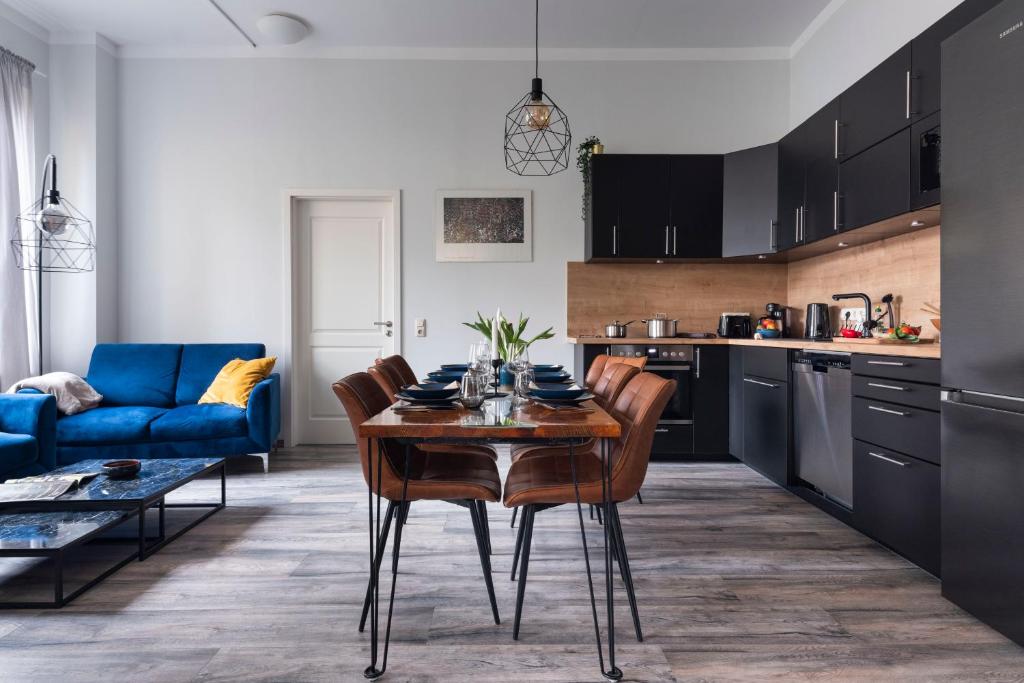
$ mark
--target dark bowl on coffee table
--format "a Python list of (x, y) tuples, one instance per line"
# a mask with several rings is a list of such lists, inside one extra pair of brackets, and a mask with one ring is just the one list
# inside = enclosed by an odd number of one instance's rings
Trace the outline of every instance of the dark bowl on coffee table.
[(133, 459), (123, 459), (104, 462), (102, 465), (102, 470), (109, 478), (116, 479), (125, 479), (134, 477), (141, 470), (141, 461)]

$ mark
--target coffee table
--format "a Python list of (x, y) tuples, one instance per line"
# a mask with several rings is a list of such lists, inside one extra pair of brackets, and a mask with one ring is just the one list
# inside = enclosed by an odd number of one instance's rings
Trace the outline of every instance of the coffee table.
[[(131, 479), (113, 479), (101, 474), (81, 488), (67, 493), (54, 500), (7, 503), (0, 503), (0, 556), (14, 557), (53, 556), (55, 560), (55, 598), (58, 594), (63, 550), (85, 542), (134, 516), (138, 517), (137, 547), (131, 557), (69, 596), (41, 606), (60, 607), (132, 559), (144, 560), (148, 555), (174, 540), (212, 515), (226, 507), (226, 482), (225, 459), (221, 458), (142, 459), (140, 472)], [(206, 503), (167, 503), (164, 498), (171, 492), (198, 478), (220, 471), (220, 500)], [(166, 535), (165, 512), (168, 508), (207, 509), (204, 513), (170, 535)], [(55, 536), (50, 547), (34, 547), (32, 543), (48, 542), (18, 530), (36, 523), (57, 526), (57, 531), (46, 531)], [(76, 473), (100, 471), (103, 460), (84, 460), (60, 468), (50, 473)], [(146, 533), (146, 512), (155, 507), (158, 512), (158, 531), (155, 541), (149, 542)], [(4, 539), (10, 533), (12, 540), (11, 548), (4, 549)], [(30, 539), (23, 543), (17, 539), (23, 536)]]

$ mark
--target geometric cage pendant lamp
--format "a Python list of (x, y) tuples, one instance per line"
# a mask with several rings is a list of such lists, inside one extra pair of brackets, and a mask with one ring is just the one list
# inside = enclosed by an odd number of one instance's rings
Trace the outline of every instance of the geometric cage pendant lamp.
[(92, 272), (95, 267), (95, 236), (91, 222), (72, 204), (60, 194), (57, 188), (57, 164), (55, 156), (51, 154), (46, 158), (42, 178), (40, 198), (20, 213), (16, 221), (17, 225), (11, 243), (17, 267), (22, 270), (37, 272), (38, 343), (39, 351), (40, 375), (42, 372), (43, 343), (42, 322), (43, 318), (42, 273), (61, 273)]
[(535, 2), (535, 76), (532, 80), (531, 88), (506, 115), (504, 145), (506, 168), (519, 176), (551, 176), (568, 168), (571, 134), (568, 118), (552, 99), (543, 91), (542, 80), (539, 76), (539, 0)]

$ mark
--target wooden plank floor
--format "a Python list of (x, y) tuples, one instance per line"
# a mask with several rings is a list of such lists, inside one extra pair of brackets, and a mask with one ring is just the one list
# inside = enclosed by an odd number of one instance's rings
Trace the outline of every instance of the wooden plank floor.
[[(623, 591), (617, 592), (618, 658), (628, 680), (1009, 680), (1024, 680), (1024, 651), (941, 598), (937, 580), (738, 464), (652, 464), (644, 490), (645, 505), (623, 504), (622, 515), (647, 640), (635, 642)], [(366, 493), (352, 448), (284, 450), (273, 457), (271, 474), (265, 476), (257, 463), (233, 463), (228, 483), (229, 507), (146, 561), (129, 565), (61, 611), (0, 611), (0, 681), (355, 681), (367, 662), (367, 638), (355, 630), (366, 577)], [(506, 509), (490, 505), (496, 590), (503, 623), (496, 627), (491, 620), (467, 510), (442, 503), (414, 504), (405, 536), (387, 681), (598, 681), (575, 509), (563, 508), (539, 514), (520, 642), (511, 639), (515, 584), (508, 580), (514, 536)], [(18, 590), (36, 574), (22, 562), (0, 559), (0, 591)], [(204, 480), (181, 492), (181, 499), (215, 495), (215, 482)], [(601, 527), (588, 521), (592, 544), (600, 545)], [(88, 573), (92, 556), (78, 565), (77, 574)]]

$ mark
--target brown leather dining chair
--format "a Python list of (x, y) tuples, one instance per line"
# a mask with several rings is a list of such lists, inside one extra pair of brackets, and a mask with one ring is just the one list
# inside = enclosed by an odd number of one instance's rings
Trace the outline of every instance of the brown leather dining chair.
[(400, 386), (411, 384), (418, 382), (418, 377), (404, 357), (398, 354), (382, 358), (375, 359), (375, 365), (385, 365), (391, 367), (396, 373), (400, 381)]
[[(620, 394), (610, 412), (622, 425), (621, 437), (611, 443), (608, 455), (611, 471), (611, 512), (604, 521), (626, 591), (632, 614), (637, 640), (643, 638), (624, 538), (618, 512), (618, 503), (629, 499), (637, 494), (645, 478), (657, 422), (675, 389), (676, 382), (648, 373), (641, 373), (633, 378)], [(503, 500), (506, 507), (524, 507), (513, 564), (520, 563), (520, 572), (513, 635), (517, 640), (524, 598), (535, 517), (537, 512), (565, 504), (579, 503), (597, 505), (603, 504), (601, 445), (596, 444), (589, 451), (569, 457), (568, 448), (551, 449), (548, 453), (522, 458), (513, 463), (506, 477)], [(579, 495), (577, 499), (572, 479), (573, 464), (576, 471)], [(581, 534), (585, 533), (580, 513)]]
[[(358, 445), (364, 480), (373, 491), (380, 490), (380, 496), (388, 501), (376, 547), (375, 573), (379, 571), (392, 521), (395, 527), (392, 549), (392, 592), (396, 580), (402, 533), (411, 503), (424, 500), (446, 501), (469, 508), (483, 572), (495, 624), (500, 622), (492, 581), (490, 559), (486, 543), (482, 511), (485, 502), (497, 502), (500, 498), (500, 477), (494, 459), (471, 452), (461, 452), (453, 446), (443, 453), (426, 452), (415, 446), (403, 446), (389, 439), (374, 440), (358, 439)], [(332, 387), (354, 427), (389, 407), (392, 401), (368, 373), (355, 373), (335, 382)], [(358, 630), (363, 630), (371, 602), (372, 578), (365, 597)], [(374, 458), (372, 482), (370, 478), (370, 458)], [(409, 475), (403, 484), (403, 473)]]
[(633, 357), (613, 356), (606, 354), (599, 354), (592, 362), (586, 373), (584, 381), (585, 386), (593, 391), (608, 365), (619, 363), (638, 368), (640, 371), (645, 368), (647, 360), (646, 356), (640, 357)]

